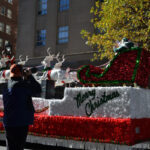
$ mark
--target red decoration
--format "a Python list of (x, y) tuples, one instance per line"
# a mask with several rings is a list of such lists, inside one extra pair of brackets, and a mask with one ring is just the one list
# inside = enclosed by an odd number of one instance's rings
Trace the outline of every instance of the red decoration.
[[(150, 120), (149, 118), (141, 119), (119, 118), (97, 118), (83, 117), (61, 116), (36, 115), (35, 114), (35, 118), (34, 125), (30, 126), (29, 130), (30, 134), (32, 134), (38, 136), (60, 138), (61, 138), (86, 141), (98, 142), (115, 143), (123, 144), (132, 145), (136, 143), (150, 139), (150, 129), (149, 131)], [(4, 132), (4, 129), (2, 125), (2, 123), (0, 123), (0, 130)], [(0, 117), (3, 117), (2, 113), (0, 113)], [(138, 130), (137, 134), (136, 130)]]
[(51, 81), (51, 76), (50, 78), (51, 72), (53, 70), (49, 70), (47, 76), (49, 81), (50, 79)]
[(146, 88), (148, 86), (148, 82), (150, 74), (150, 66), (149, 68), (150, 64), (150, 52), (149, 52), (145, 50), (143, 50), (141, 55), (140, 62), (136, 76), (135, 81), (136, 83), (142, 87)]
[(4, 70), (2, 74), (3, 78), (5, 78), (5, 76), (6, 70)]
[(124, 83), (128, 85), (133, 85), (133, 83), (137, 83), (137, 85), (138, 85), (145, 88), (148, 86), (148, 80), (150, 73), (150, 67), (149, 69), (150, 61), (150, 52), (147, 51), (143, 49), (142, 50), (141, 54), (139, 53), (140, 49), (141, 48), (134, 48), (136, 49), (129, 50), (121, 53), (116, 57), (115, 55), (115, 59), (112, 63), (111, 61), (110, 69), (109, 67), (105, 69), (104, 73), (101, 68), (90, 65), (85, 66), (80, 68), (78, 73), (78, 77), (81, 83), (86, 85), (91, 86), (92, 84), (99, 85), (121, 85)]

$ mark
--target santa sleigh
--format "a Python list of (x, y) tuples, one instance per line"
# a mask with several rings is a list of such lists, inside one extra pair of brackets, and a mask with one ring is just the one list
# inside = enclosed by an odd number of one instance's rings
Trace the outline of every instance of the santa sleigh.
[(149, 52), (142, 48), (138, 47), (133, 47), (129, 49), (123, 49), (117, 53), (104, 70), (99, 67), (96, 67), (92, 65), (85, 65), (81, 67), (78, 71), (77, 75), (80, 82), (80, 83), (85, 85), (86, 86), (118, 86), (127, 85), (132, 86), (136, 84), (137, 85), (145, 88), (149, 86), (150, 65), (150, 52)]

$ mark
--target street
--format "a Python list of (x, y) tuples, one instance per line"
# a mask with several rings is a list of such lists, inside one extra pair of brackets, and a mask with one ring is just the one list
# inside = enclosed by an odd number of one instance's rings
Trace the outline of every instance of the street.
[[(60, 147), (57, 147), (47, 146), (39, 144), (34, 144), (26, 143), (25, 148), (24, 150), (80, 150), (78, 149), (72, 149)], [(0, 141), (0, 150), (6, 150), (6, 145), (4, 141)]]
[[(6, 145), (4, 141), (0, 141), (0, 150), (6, 150)], [(26, 149), (26, 148), (23, 150), (32, 150), (30, 149)]]

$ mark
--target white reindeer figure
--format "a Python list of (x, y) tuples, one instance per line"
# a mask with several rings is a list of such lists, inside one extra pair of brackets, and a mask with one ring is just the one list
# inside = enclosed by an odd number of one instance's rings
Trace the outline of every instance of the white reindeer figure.
[(51, 68), (50, 64), (52, 60), (53, 61), (55, 59), (58, 61), (55, 64), (53, 69), (52, 70), (48, 70), (44, 72), (42, 76), (41, 76), (39, 80), (45, 80), (47, 79), (55, 81), (56, 85), (61, 85), (65, 83), (72, 82), (77, 80), (76, 73), (77, 72), (70, 72), (70, 68), (65, 69), (67, 70), (63, 70), (61, 69), (63, 62), (64, 64), (65, 58), (64, 54), (61, 59), (60, 54), (61, 53), (57, 53), (56, 57), (55, 55), (52, 55), (50, 54), (49, 49), (47, 51), (49, 55), (50, 56), (46, 56), (44, 60), (41, 63), (46, 67), (50, 66)]
[(14, 56), (13, 56), (10, 58), (4, 54), (4, 51), (2, 51), (2, 58), (0, 60), (0, 68), (4, 68), (7, 67), (7, 62), (10, 62), (14, 60)]
[[(53, 56), (55, 55), (50, 53), (50, 48), (47, 49), (48, 57), (47, 55), (41, 63), (44, 67), (44, 69), (50, 68), (51, 66), (51, 61), (53, 61), (55, 56)], [(45, 71), (41, 77), (40, 76), (40, 80), (46, 80), (47, 78), (48, 71)]]
[(0, 68), (5, 68), (7, 66), (6, 62), (10, 60), (8, 59), (10, 58), (6, 57), (5, 58), (4, 51), (2, 51), (2, 58), (0, 60)]
[(49, 68), (51, 65), (51, 61), (55, 60), (54, 59), (54, 55), (51, 55), (50, 52), (50, 48), (47, 49), (48, 57), (47, 55), (41, 63), (43, 66), (44, 64), (44, 68)]
[[(14, 56), (11, 57), (5, 54), (5, 51), (2, 51), (2, 58), (0, 60), (0, 68), (5, 68), (9, 66), (9, 63), (13, 64), (11, 63), (13, 63), (15, 59)], [(10, 71), (11, 70), (4, 70), (0, 71), (0, 82), (4, 81), (8, 79), (9, 79)]]
[(64, 55), (62, 56), (62, 60), (59, 59), (60, 54), (58, 53), (55, 58), (56, 58), (57, 62), (58, 61), (54, 66), (54, 67), (51, 71), (50, 78), (55, 81), (63, 80), (65, 77), (65, 75), (66, 71), (61, 69), (61, 67), (63, 63), (65, 60)]
[[(9, 56), (6, 55), (6, 57), (3, 51), (2, 53), (3, 57), (1, 58), (0, 63), (0, 68), (3, 67), (7, 67), (7, 62), (13, 63), (14, 59), (14, 57), (13, 55), (10, 59)], [(10, 78), (10, 70), (8, 69), (9, 70), (4, 70), (0, 71), (0, 80), (6, 79), (6, 80)], [(27, 55), (24, 61), (21, 54), (19, 57), (19, 61), (18, 64), (23, 65), (25, 65), (28, 60), (28, 56)]]
[(64, 56), (63, 55), (62, 60), (59, 59), (60, 55), (60, 53), (57, 53), (56, 57), (53, 53), (53, 55), (51, 54), (50, 53), (50, 49), (49, 47), (47, 51), (48, 55), (49, 56), (46, 56), (42, 62), (41, 62), (45, 69), (46, 68), (51, 67), (51, 60), (52, 62), (55, 58), (57, 61), (57, 62), (54, 66), (54, 67), (51, 71), (50, 76), (49, 73), (50, 69), (49, 71), (45, 71), (41, 77), (40, 80), (46, 80), (48, 78), (52, 80), (56, 81), (62, 77), (62, 72), (61, 68), (62, 64), (65, 60)]
[(64, 61), (65, 61), (64, 54), (62, 57), (62, 61), (60, 61), (59, 56), (61, 54), (58, 53), (55, 58), (57, 58), (55, 59), (59, 62), (54, 65), (54, 69), (61, 69), (61, 67)]
[(21, 65), (25, 65), (29, 59), (27, 55), (24, 61), (21, 54), (19, 57), (19, 61), (18, 64)]

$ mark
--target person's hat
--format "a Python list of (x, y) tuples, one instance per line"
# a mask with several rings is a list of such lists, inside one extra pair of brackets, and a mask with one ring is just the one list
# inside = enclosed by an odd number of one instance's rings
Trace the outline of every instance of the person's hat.
[(10, 68), (10, 77), (22, 77), (22, 72), (23, 68), (22, 70), (22, 65), (14, 64), (12, 64)]

